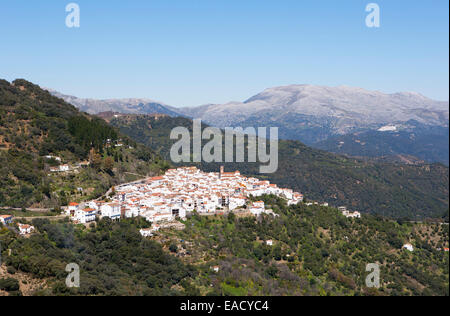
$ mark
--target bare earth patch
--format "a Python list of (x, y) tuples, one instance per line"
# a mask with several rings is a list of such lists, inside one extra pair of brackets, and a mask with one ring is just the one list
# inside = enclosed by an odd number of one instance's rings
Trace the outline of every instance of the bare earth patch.
[[(45, 289), (47, 288), (47, 284), (46, 280), (37, 279), (26, 273), (20, 272), (19, 271), (14, 274), (8, 274), (5, 264), (0, 267), (0, 278), (12, 278), (18, 280), (20, 286), (20, 290), (24, 296), (32, 296), (36, 291)], [(8, 296), (8, 292), (0, 291), (0, 296)]]

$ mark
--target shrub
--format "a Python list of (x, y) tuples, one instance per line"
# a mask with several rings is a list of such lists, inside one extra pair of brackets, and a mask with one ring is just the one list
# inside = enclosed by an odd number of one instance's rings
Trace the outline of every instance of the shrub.
[(3, 290), (8, 292), (17, 291), (19, 290), (19, 283), (16, 279), (10, 278), (3, 278), (5, 279), (0, 279), (0, 290)]

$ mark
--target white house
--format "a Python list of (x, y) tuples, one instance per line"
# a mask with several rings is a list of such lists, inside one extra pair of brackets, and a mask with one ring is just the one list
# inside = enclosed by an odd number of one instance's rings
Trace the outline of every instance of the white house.
[(282, 195), (284, 195), (286, 199), (290, 200), (294, 197), (293, 196), (294, 193), (292, 189), (282, 189)]
[(119, 203), (108, 203), (106, 204), (105, 204), (100, 207), (101, 217), (107, 217), (111, 219), (112, 220), (120, 220), (121, 214), (121, 208)]
[(264, 202), (262, 201), (256, 201), (258, 202), (254, 202), (250, 208), (250, 211), (253, 215), (258, 216), (263, 213), (265, 213), (265, 209)]
[(153, 233), (160, 230), (161, 227), (159, 225), (155, 224), (153, 224), (151, 228), (148, 228), (140, 229), (140, 234), (144, 237), (149, 237), (153, 236)]
[(144, 237), (149, 237), (153, 236), (153, 230), (150, 228), (146, 228), (144, 229), (140, 229), (140, 234)]
[(184, 219), (186, 218), (186, 209), (180, 206), (171, 206), (171, 209), (172, 215), (174, 218), (177, 217)]
[(124, 210), (124, 214), (125, 218), (129, 218), (138, 217), (140, 213), (139, 208), (135, 206), (130, 206)]
[(56, 156), (54, 156), (48, 155), (44, 157), (47, 159), (53, 159), (59, 162), (61, 162), (61, 158)]
[(414, 250), (414, 247), (410, 244), (409, 243), (404, 245), (403, 245), (402, 249), (405, 249), (411, 252), (415, 251)]
[(266, 243), (266, 245), (271, 246), (273, 245), (273, 240), (267, 240)]
[(173, 218), (172, 214), (168, 213), (157, 213), (152, 216), (147, 217), (146, 219), (151, 222), (157, 223), (158, 222), (167, 221), (171, 221)]
[(69, 203), (69, 205), (66, 210), (66, 215), (73, 217), (75, 216), (75, 214), (79, 207), (79, 204), (74, 202), (70, 202), (72, 203)]
[(304, 198), (303, 194), (296, 192), (292, 194), (292, 199), (288, 200), (288, 205), (296, 205), (304, 200)]
[(94, 209), (98, 211), (99, 210), (99, 206), (97, 202), (95, 201), (90, 201), (88, 204), (89, 208), (90, 208)]
[(97, 212), (97, 210), (91, 208), (88, 208), (84, 209), (78, 209), (75, 214), (75, 220), (76, 220), (81, 223), (84, 224), (94, 221), (95, 221)]
[(13, 216), (11, 215), (0, 215), (0, 222), (4, 225), (12, 223), (13, 219)]
[(70, 166), (66, 164), (62, 165), (61, 165), (57, 167), (51, 167), (50, 170), (52, 172), (66, 172), (70, 171)]
[(34, 231), (35, 227), (27, 224), (20, 224), (20, 223), (18, 224), (20, 235), (25, 235), (29, 234)]
[(342, 212), (342, 213), (345, 217), (350, 218), (361, 218), (361, 213), (356, 211), (355, 212), (351, 212), (347, 210), (343, 211)]
[(69, 171), (70, 169), (69, 165), (65, 164), (64, 165), (60, 165), (59, 167), (61, 172)]
[(240, 207), (244, 206), (247, 200), (248, 199), (242, 196), (237, 196), (235, 197), (230, 197), (229, 202), (229, 209), (232, 210), (233, 210)]

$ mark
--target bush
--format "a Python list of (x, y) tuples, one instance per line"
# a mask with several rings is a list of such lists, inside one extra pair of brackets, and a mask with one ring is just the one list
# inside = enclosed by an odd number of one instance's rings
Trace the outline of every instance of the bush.
[(176, 253), (178, 250), (178, 248), (176, 244), (172, 244), (169, 246), (169, 250), (173, 253)]
[(8, 292), (17, 291), (19, 290), (19, 283), (16, 279), (10, 278), (6, 278), (4, 279), (0, 279), (0, 290), (3, 290)]
[(16, 269), (14, 267), (10, 266), (7, 267), (7, 272), (10, 274), (14, 274), (16, 273)]

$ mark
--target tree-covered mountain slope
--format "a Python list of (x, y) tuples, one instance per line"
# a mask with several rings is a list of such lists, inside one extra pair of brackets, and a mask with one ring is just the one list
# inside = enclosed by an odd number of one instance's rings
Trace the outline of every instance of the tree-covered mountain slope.
[[(436, 162), (440, 162), (448, 166), (449, 164), (449, 128), (437, 126), (431, 127), (417, 123), (410, 123), (414, 128), (406, 128), (401, 130), (387, 131), (371, 130), (330, 137), (326, 140), (313, 144), (313, 147), (340, 154), (344, 154), (352, 156), (380, 157), (401, 156), (411, 156), (417, 158), (411, 160), (422, 160), (429, 163)], [(405, 163), (409, 163), (407, 157), (404, 158)]]
[[(437, 223), (415, 223), (396, 221), (365, 215), (360, 219), (347, 219), (338, 210), (329, 207), (298, 205), (289, 207), (284, 200), (271, 196), (263, 196), (264, 204), (276, 213), (277, 217), (265, 215), (259, 218), (237, 214), (203, 216), (193, 213), (184, 221), (185, 230), (160, 229), (150, 240), (139, 235), (139, 228), (150, 226), (143, 218), (123, 219), (120, 223), (103, 219), (89, 226), (75, 225), (64, 220), (50, 222), (45, 218), (31, 221), (38, 231), (26, 239), (5, 228), (0, 228), (0, 242), (2, 246), (3, 270), (10, 271), (6, 278), (0, 274), (0, 296), (4, 285), (13, 284), (18, 272), (28, 274), (35, 279), (45, 281), (31, 294), (40, 295), (239, 295), (261, 296), (284, 295), (350, 295), (449, 295), (449, 255), (443, 250), (448, 247), (448, 226)], [(64, 283), (67, 276), (65, 267), (69, 261), (80, 266), (80, 288), (67, 288)], [(378, 264), (380, 271), (380, 285), (378, 289), (366, 287), (365, 281), (369, 273), (366, 269), (367, 264)], [(21, 294), (18, 290), (8, 286), (9, 295)], [(407, 242), (413, 246), (412, 252), (402, 248)]]
[[(403, 165), (403, 164), (384, 163), (368, 160), (360, 160), (329, 153), (308, 147), (297, 141), (287, 141), (281, 140), (279, 144), (279, 166), (276, 173), (263, 175), (259, 173), (259, 163), (225, 163), (225, 169), (230, 170), (240, 170), (243, 174), (269, 180), (283, 187), (287, 187), (304, 193), (307, 199), (325, 201), (337, 206), (344, 205), (352, 209), (367, 213), (378, 214), (395, 217), (408, 217), (414, 219), (422, 219), (428, 217), (441, 217), (448, 212), (449, 176), (449, 168), (441, 164)], [(192, 132), (192, 121), (185, 118), (157, 117), (142, 115), (126, 115), (111, 119), (110, 123), (131, 138), (148, 146), (168, 160), (170, 149), (175, 140), (170, 140), (170, 133), (173, 128), (180, 126), (187, 127)], [(217, 171), (222, 163), (202, 163), (198, 166), (207, 171)]]
[[(214, 287), (206, 288), (203, 278), (197, 277), (193, 283), (202, 291), (219, 295), (423, 295), (448, 295), (448, 254), (442, 250), (448, 246), (448, 225), (432, 224), (416, 224), (392, 221), (368, 215), (355, 220), (345, 218), (338, 210), (328, 207), (297, 205), (288, 207), (285, 201), (274, 196), (265, 196), (261, 198), (279, 217), (266, 216), (258, 219), (231, 214), (227, 216), (193, 216), (187, 220), (185, 230), (177, 232), (161, 232), (159, 238), (166, 240), (167, 244), (175, 244), (181, 253), (186, 253), (183, 259), (186, 263), (201, 267), (200, 276), (208, 275)], [(380, 266), (380, 289), (366, 288), (366, 267), (370, 262)], [(410, 252), (402, 248), (405, 243), (412, 244), (414, 251)], [(213, 266), (219, 266), (218, 274), (206, 270)]]
[(106, 192), (112, 185), (129, 180), (133, 180), (149, 174), (158, 173), (164, 164), (152, 151), (121, 134), (103, 120), (81, 112), (73, 106), (53, 96), (38, 86), (24, 80), (17, 80), (11, 83), (1, 79), (0, 84), (0, 206), (19, 207), (31, 206), (38, 207), (55, 207), (66, 204), (70, 200), (83, 200), (100, 196)]

